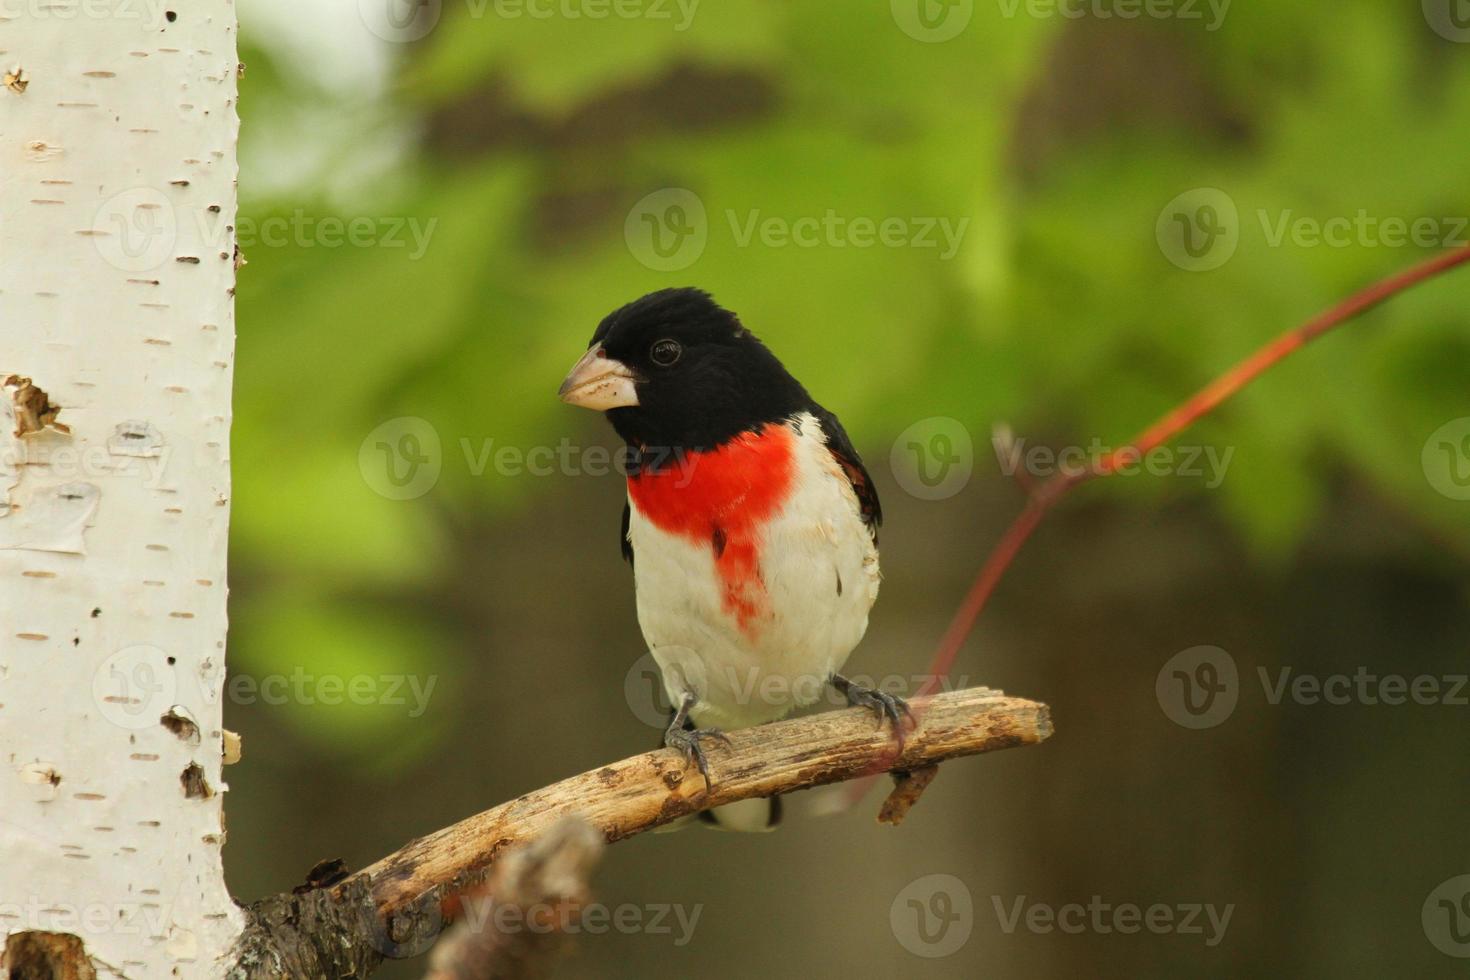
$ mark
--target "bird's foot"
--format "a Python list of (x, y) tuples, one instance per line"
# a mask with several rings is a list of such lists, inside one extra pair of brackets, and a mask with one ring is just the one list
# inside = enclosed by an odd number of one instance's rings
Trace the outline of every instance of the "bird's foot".
[(665, 733), (664, 746), (674, 749), (684, 755), (687, 761), (695, 766), (703, 777), (708, 791), (711, 784), (708, 767), (708, 760), (702, 742), (707, 741), (718, 741), (730, 746), (730, 741), (726, 735), (717, 729), (686, 729), (681, 726), (671, 728)]
[(903, 699), (883, 691), (863, 686), (838, 675), (834, 675), (831, 682), (837, 690), (843, 693), (850, 705), (869, 708), (875, 712), (880, 726), (885, 718), (891, 721), (901, 741), (903, 739), (905, 717), (911, 727), (916, 722), (908, 703)]

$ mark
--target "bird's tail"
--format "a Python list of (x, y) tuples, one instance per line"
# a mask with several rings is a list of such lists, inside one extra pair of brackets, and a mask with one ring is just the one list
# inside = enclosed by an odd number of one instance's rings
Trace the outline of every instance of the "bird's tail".
[(683, 829), (696, 821), (710, 829), (748, 833), (762, 833), (774, 830), (781, 820), (782, 804), (779, 796), (763, 799), (752, 799), (740, 801), (680, 818), (659, 828), (655, 833), (666, 833)]
[(747, 799), (701, 812), (697, 815), (701, 822), (713, 829), (752, 833), (761, 833), (774, 830), (780, 822), (782, 815), (782, 803), (779, 795), (767, 798)]

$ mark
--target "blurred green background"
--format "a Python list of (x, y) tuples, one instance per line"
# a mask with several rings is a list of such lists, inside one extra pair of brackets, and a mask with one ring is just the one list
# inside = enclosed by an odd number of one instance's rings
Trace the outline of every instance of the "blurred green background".
[[(1117, 445), (1260, 343), (1372, 281), (1466, 240), (1470, 25), (1461, 1), (1209, 4), (1201, 0), (898, 0), (849, 4), (764, 0), (427, 0), (254, 0), (243, 4), (242, 195), (231, 671), (247, 678), (306, 677), (289, 697), (236, 697), (226, 722), (245, 736), (245, 761), (230, 771), (228, 875), (241, 899), (291, 888), (325, 856), (360, 867), (416, 836), (543, 784), (658, 743), (636, 708), (641, 647), (629, 574), (615, 544), (622, 485), (594, 453), (617, 445), (600, 418), (559, 405), (554, 390), (605, 312), (664, 285), (701, 285), (734, 310), (845, 423), (874, 472), (885, 506), (883, 594), (851, 670), (877, 676), (918, 674), (976, 567), (1022, 499), (989, 445), (1001, 421), (1032, 446)], [(1470, 273), (1460, 272), (1400, 298), (1287, 362), (1181, 440), (1201, 457), (1084, 488), (1046, 525), (1005, 582), (956, 669), (963, 680), (1050, 702), (1059, 733), (1045, 746), (950, 764), (901, 830), (875, 827), (876, 796), (839, 817), (793, 816), (777, 834), (753, 837), (697, 832), (643, 837), (611, 848), (594, 884), (604, 904), (700, 909), (691, 941), (646, 930), (584, 938), (561, 972), (573, 977), (1463, 975), (1423, 908), (1433, 889), (1470, 869), (1470, 706), (1273, 701), (1259, 674), (1453, 676), (1470, 671)], [(1012, 908), (1092, 902), (1234, 907), (1224, 936), (1006, 928)], [(1155, 683), (1170, 657), (1203, 644), (1225, 649), (1239, 669), (1237, 708), (1198, 731), (1171, 722)], [(907, 897), (935, 872), (950, 882), (952, 953), (919, 937)], [(374, 693), (335, 706), (321, 679), (362, 677)]]

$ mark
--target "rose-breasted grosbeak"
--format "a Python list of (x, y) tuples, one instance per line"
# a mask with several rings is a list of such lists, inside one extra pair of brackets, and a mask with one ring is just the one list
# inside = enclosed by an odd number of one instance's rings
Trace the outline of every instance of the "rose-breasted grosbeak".
[[(682, 752), (709, 779), (703, 743), (723, 738), (719, 729), (759, 725), (817, 700), (829, 682), (853, 704), (868, 706), (900, 727), (906, 704), (889, 694), (861, 687), (837, 673), (865, 632), (880, 581), (877, 534), (882, 512), (871, 478), (836, 417), (817, 403), (763, 344), (705, 292), (689, 288), (660, 290), (607, 315), (558, 392), (563, 402), (603, 411), (629, 448), (629, 471), (620, 538), (623, 555), (634, 568), (639, 623), (675, 710), (663, 743)], [(779, 815), (777, 800), (722, 807), (714, 822), (739, 829), (766, 829)]]

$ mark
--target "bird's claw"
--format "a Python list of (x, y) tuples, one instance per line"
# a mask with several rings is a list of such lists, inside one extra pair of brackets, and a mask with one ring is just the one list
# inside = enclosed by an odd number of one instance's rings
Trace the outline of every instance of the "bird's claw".
[(706, 753), (701, 743), (704, 740), (717, 741), (729, 746), (731, 740), (719, 729), (700, 729), (688, 730), (679, 728), (669, 730), (665, 736), (665, 745), (680, 752), (688, 762), (694, 764), (704, 779), (707, 790), (711, 784)]
[(917, 722), (907, 702), (903, 699), (883, 691), (848, 682), (842, 690), (850, 705), (869, 708), (875, 712), (880, 728), (885, 718), (891, 721), (900, 738), (902, 738), (905, 717), (911, 727)]

